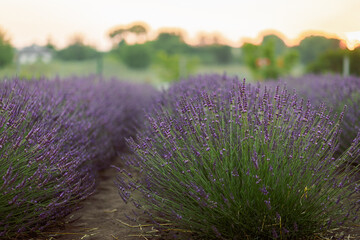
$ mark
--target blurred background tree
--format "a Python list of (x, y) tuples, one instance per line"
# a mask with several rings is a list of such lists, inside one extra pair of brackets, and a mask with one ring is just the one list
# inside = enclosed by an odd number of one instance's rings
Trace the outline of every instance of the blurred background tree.
[(138, 41), (145, 42), (147, 39), (147, 35), (148, 31), (146, 26), (142, 24), (134, 24), (127, 30), (130, 32), (136, 35), (136, 41)]
[(10, 41), (7, 36), (5, 30), (4, 31), (1, 27), (0, 30), (0, 68), (10, 64), (13, 62), (14, 55), (15, 53), (14, 49), (11, 44)]
[(119, 46), (124, 43), (125, 43), (125, 36), (126, 36), (128, 32), (126, 28), (122, 28), (120, 27), (116, 29), (109, 33), (109, 36), (112, 41), (114, 46)]
[(230, 46), (217, 44), (215, 44), (211, 45), (202, 47), (205, 53), (208, 53), (208, 57), (209, 55), (210, 59), (213, 59), (213, 63), (222, 64), (228, 64), (232, 62), (233, 58), (231, 48)]
[(47, 48), (55, 52), (56, 50), (55, 44), (53, 42), (52, 38), (49, 36), (47, 40), (47, 42), (45, 46)]
[(166, 53), (167, 54), (184, 54), (191, 53), (192, 47), (185, 43), (183, 36), (180, 32), (168, 32), (164, 31), (159, 33), (156, 39), (150, 42), (151, 45), (155, 52), (162, 51)]
[(262, 43), (260, 45), (256, 45), (249, 43), (245, 43), (242, 48), (243, 52), (244, 61), (245, 63), (251, 71), (255, 79), (259, 80), (270, 79), (276, 79), (282, 76), (288, 75), (291, 71), (297, 62), (298, 58), (298, 53), (295, 49), (287, 48), (283, 41), (276, 36), (272, 35), (268, 36), (264, 36)]
[(151, 64), (152, 60), (151, 54), (152, 52), (148, 45), (149, 44), (139, 44), (129, 45), (125, 44), (118, 48), (120, 56), (124, 63), (124, 64), (130, 68), (137, 69), (144, 69), (148, 67)]
[(38, 62), (32, 63), (10, 64), (13, 60), (15, 53), (4, 31), (0, 31), (0, 75), (25, 74), (31, 75), (38, 74), (53, 75), (94, 74), (123, 77), (156, 82), (177, 80), (190, 74), (210, 72), (234, 74), (245, 76), (250, 80), (274, 79), (288, 75), (301, 75), (305, 73), (339, 73), (356, 75), (360, 76), (360, 67), (356, 65), (360, 62), (360, 47), (352, 51), (341, 49), (339, 39), (311, 35), (303, 39), (298, 46), (288, 47), (278, 33), (265, 35), (259, 45), (247, 43), (240, 47), (235, 47), (228, 45), (227, 40), (218, 33), (200, 33), (197, 38), (197, 42), (187, 42), (185, 33), (180, 29), (165, 29), (158, 31), (157, 35), (150, 34), (148, 26), (144, 23), (135, 22), (127, 25), (116, 26), (109, 31), (108, 35), (113, 45), (111, 51), (101, 52), (90, 45), (86, 44), (82, 36), (75, 35), (66, 48), (58, 50), (50, 37), (45, 47), (52, 50), (54, 58), (47, 63)]
[(266, 35), (263, 37), (262, 44), (264, 44), (268, 42), (272, 42), (273, 43), (269, 43), (274, 45), (274, 51), (276, 56), (279, 56), (285, 53), (288, 48), (282, 39), (278, 36), (274, 34), (268, 34), (270, 35)]
[(117, 26), (115, 27), (111, 30), (110, 31), (108, 35), (112, 41), (114, 46), (115, 47), (120, 45), (124, 43), (141, 43), (146, 42), (147, 38), (148, 30), (148, 26), (144, 23), (131, 23), (131, 24), (124, 26)]
[[(150, 45), (147, 41), (148, 28), (146, 24), (142, 23), (133, 23), (126, 26), (118, 26), (114, 28), (110, 31), (109, 36), (113, 43), (113, 48), (111, 52), (116, 58), (124, 63), (128, 67), (134, 69), (145, 69), (151, 64), (152, 60), (152, 50)], [(129, 44), (129, 42), (136, 43), (134, 44)]]
[(199, 59), (195, 57), (188, 57), (184, 55), (176, 54), (169, 54), (164, 51), (158, 51), (156, 57), (155, 63), (155, 67), (157, 70), (160, 78), (166, 82), (175, 81), (182, 79), (187, 77), (195, 72), (199, 64)]
[(58, 51), (56, 55), (59, 59), (66, 61), (80, 61), (89, 59), (93, 59), (98, 57), (98, 52), (95, 48), (85, 44), (84, 41), (83, 37), (80, 35), (75, 35), (71, 41), (70, 45), (65, 48)]
[(200, 58), (201, 64), (208, 65), (214, 65), (212, 64), (221, 65), (227, 65), (233, 63), (237, 63), (233, 54), (233, 48), (228, 45), (221, 43), (223, 36), (219, 33), (205, 34), (207, 33), (200, 33), (198, 36), (198, 43), (196, 46), (192, 46), (191, 53)]
[(360, 47), (353, 50), (343, 49), (340, 48), (336, 49), (331, 49), (324, 52), (318, 56), (314, 61), (307, 65), (306, 71), (310, 73), (314, 73), (318, 74), (327, 73), (340, 74), (344, 73), (344, 66), (343, 62), (345, 57), (348, 57), (350, 66), (349, 67), (349, 74), (354, 75), (360, 76)]
[(301, 64), (307, 65), (311, 63), (316, 60), (316, 58), (326, 51), (339, 49), (340, 45), (340, 39), (328, 38), (321, 36), (310, 36), (303, 39), (296, 48), (299, 52)]

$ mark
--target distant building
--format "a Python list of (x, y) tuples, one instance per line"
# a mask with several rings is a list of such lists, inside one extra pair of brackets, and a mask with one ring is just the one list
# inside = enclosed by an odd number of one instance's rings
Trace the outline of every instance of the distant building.
[(17, 51), (17, 59), (19, 64), (31, 64), (40, 61), (45, 63), (49, 63), (52, 59), (53, 57), (53, 53), (51, 49), (33, 44), (33, 45), (26, 47), (23, 48)]

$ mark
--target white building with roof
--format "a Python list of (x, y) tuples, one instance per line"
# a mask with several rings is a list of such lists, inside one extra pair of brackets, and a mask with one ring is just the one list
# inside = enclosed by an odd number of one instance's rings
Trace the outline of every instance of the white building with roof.
[(39, 46), (35, 44), (32, 45), (27, 47), (25, 47), (17, 51), (17, 59), (19, 64), (31, 64), (40, 61), (46, 63), (48, 63), (52, 60), (53, 56), (53, 51), (45, 47)]

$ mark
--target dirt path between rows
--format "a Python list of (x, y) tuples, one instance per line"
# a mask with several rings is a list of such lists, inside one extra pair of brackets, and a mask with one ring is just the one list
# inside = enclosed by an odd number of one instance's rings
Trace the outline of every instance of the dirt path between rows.
[[(114, 184), (114, 180), (118, 171), (114, 168), (110, 168), (100, 172), (99, 183), (94, 194), (82, 202), (82, 208), (67, 216), (61, 226), (56, 227), (44, 232), (44, 237), (40, 240), (115, 240), (120, 240), (125, 239), (129, 240), (150, 239), (148, 234), (145, 233), (151, 230), (151, 227), (144, 228), (140, 228), (136, 223), (132, 222), (125, 217), (124, 213), (130, 216), (133, 216), (132, 211), (136, 209), (132, 204), (125, 204), (118, 194), (118, 191)], [(113, 163), (115, 166), (124, 167), (120, 159), (118, 159)]]

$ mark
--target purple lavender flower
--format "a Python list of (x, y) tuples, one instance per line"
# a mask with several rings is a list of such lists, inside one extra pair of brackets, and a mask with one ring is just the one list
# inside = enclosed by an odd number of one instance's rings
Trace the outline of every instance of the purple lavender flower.
[(281, 79), (281, 81), (285, 82), (289, 88), (294, 88), (303, 96), (311, 101), (315, 105), (319, 107), (324, 104), (333, 109), (336, 114), (340, 115), (344, 110), (344, 106), (347, 106), (341, 126), (343, 130), (340, 139), (339, 149), (338, 149), (337, 154), (339, 155), (347, 149), (352, 143), (360, 129), (360, 93), (359, 95), (360, 78), (352, 76), (348, 77), (343, 77), (339, 75), (307, 75), (296, 78), (289, 78)]
[(0, 200), (0, 233), (7, 236), (19, 235), (19, 233), (40, 230), (65, 216), (78, 207), (78, 203), (94, 192), (96, 171), (109, 165), (111, 160), (122, 150), (125, 144), (125, 137), (134, 136), (142, 121), (145, 116), (142, 108), (151, 104), (151, 98), (157, 92), (148, 86), (137, 85), (114, 80), (106, 81), (90, 77), (86, 78), (72, 78), (66, 79), (35, 79), (23, 81), (16, 78), (0, 81), (0, 187), (2, 196)]
[(271, 204), (270, 197), (268, 200), (264, 200), (264, 202), (269, 210), (271, 210)]
[[(289, 235), (297, 239), (322, 231), (326, 220), (333, 217), (339, 220), (345, 217), (350, 212), (348, 219), (352, 219), (356, 213), (355, 202), (348, 205), (335, 204), (338, 195), (352, 195), (354, 182), (349, 179), (349, 187), (337, 188), (343, 177), (328, 180), (330, 176), (337, 174), (337, 166), (347, 161), (352, 155), (359, 156), (358, 143), (354, 144), (353, 151), (347, 150), (341, 158), (333, 157), (337, 140), (340, 134), (339, 118), (333, 116), (325, 106), (318, 108), (313, 106), (310, 101), (299, 99), (296, 92), (288, 91), (285, 86), (264, 88), (260, 85), (255, 86), (224, 75), (205, 75), (196, 77), (175, 84), (157, 100), (159, 105), (155, 106), (143, 131), (137, 135), (136, 140), (129, 138), (128, 143), (138, 160), (133, 166), (144, 174), (136, 188), (131, 189), (132, 197), (140, 201), (146, 210), (163, 217), (183, 229), (190, 229), (205, 238), (214, 236), (213, 225), (224, 239), (252, 237), (257, 238), (272, 238), (272, 229), (276, 226), (280, 226), (276, 231), (281, 233), (282, 229), (291, 229)], [(130, 179), (122, 173), (118, 182), (124, 188)], [(294, 221), (302, 231), (294, 231)], [(182, 215), (181, 219), (175, 218), (173, 212)]]
[(6, 174), (1, 174), (3, 195), (0, 205), (0, 218), (4, 219), (4, 223), (14, 223), (9, 225), (0, 224), (0, 231), (9, 236), (30, 229), (39, 229), (54, 220), (64, 216), (76, 208), (76, 203), (91, 194), (94, 189), (94, 181), (93, 170), (87, 166), (85, 161), (89, 161), (82, 145), (72, 145), (73, 141), (82, 139), (76, 131), (82, 131), (81, 127), (76, 129), (69, 127), (73, 125), (86, 126), (87, 121), (79, 122), (78, 116), (67, 110), (71, 107), (60, 100), (61, 96), (51, 94), (47, 95), (41, 92), (45, 86), (50, 87), (54, 83), (36, 82), (31, 81), (27, 82), (16, 80), (2, 82), (0, 91), (1, 109), (2, 113), (0, 119), (1, 125), (0, 138), (7, 141), (0, 150), (1, 169), (7, 169)]
[(268, 195), (269, 193), (267, 189), (266, 190), (266, 186), (262, 186), (264, 187), (260, 188), (260, 190), (264, 195)]
[(275, 229), (273, 227), (272, 231), (272, 235), (273, 239), (277, 239), (279, 237)]

